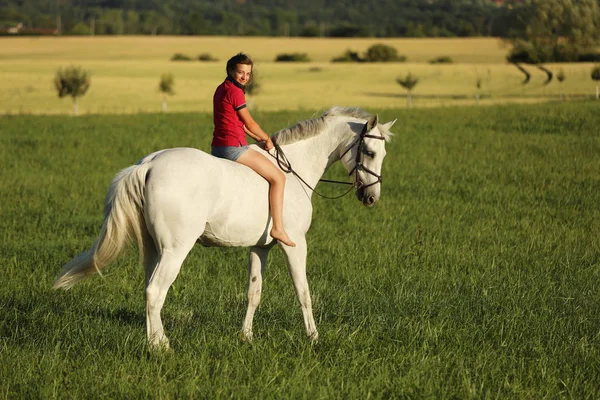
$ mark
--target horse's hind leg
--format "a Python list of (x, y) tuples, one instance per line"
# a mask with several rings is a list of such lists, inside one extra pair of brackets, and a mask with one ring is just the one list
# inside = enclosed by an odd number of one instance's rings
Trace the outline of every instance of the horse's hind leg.
[(187, 255), (195, 243), (193, 241), (185, 246), (181, 245), (171, 249), (157, 250), (154, 246), (154, 253), (150, 250), (146, 250), (145, 257), (146, 289), (145, 287), (146, 305), (146, 326), (148, 343), (151, 348), (169, 348), (169, 342), (164, 330), (160, 314), (167, 295), (168, 290), (176, 278), (180, 270), (181, 266)]
[(243, 326), (243, 338), (249, 342), (251, 342), (253, 337), (252, 326), (254, 314), (260, 302), (262, 287), (262, 275), (267, 261), (269, 249), (254, 247), (250, 249), (249, 259), (248, 280), (248, 288), (247, 292), (248, 300), (248, 306)]

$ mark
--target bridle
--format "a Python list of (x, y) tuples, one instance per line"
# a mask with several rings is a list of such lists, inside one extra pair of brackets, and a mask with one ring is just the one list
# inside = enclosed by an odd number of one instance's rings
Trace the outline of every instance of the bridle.
[[(349, 173), (349, 177), (356, 170), (354, 187), (358, 190), (366, 188), (382, 182), (382, 176), (367, 168), (363, 163), (363, 155), (373, 156), (372, 152), (365, 148), (364, 142), (365, 138), (369, 138), (381, 140), (385, 140), (384, 136), (377, 136), (368, 134), (368, 124), (365, 124), (361, 133), (353, 143), (343, 152), (339, 159), (343, 158), (356, 144), (358, 146), (355, 159), (355, 165)], [(363, 171), (375, 177), (377, 180), (366, 185), (359, 181), (358, 171)]]
[[(358, 190), (366, 188), (382, 182), (382, 176), (367, 168), (363, 163), (363, 156), (368, 155), (372, 156), (372, 152), (365, 148), (365, 138), (369, 138), (381, 140), (385, 140), (384, 136), (377, 136), (369, 134), (368, 124), (365, 124), (360, 134), (340, 156), (340, 160), (356, 145), (357, 149), (355, 160), (355, 164), (349, 173), (349, 176), (356, 171), (354, 183), (349, 182), (321, 179), (318, 181), (338, 184), (351, 185), (349, 189), (341, 195), (333, 197), (326, 196), (318, 192), (312, 187), (298, 174), (294, 171), (289, 161), (280, 146), (274, 140), (275, 155), (270, 155), (276, 159), (278, 165), (283, 172), (287, 173), (291, 173), (296, 176), (299, 180), (313, 192), (322, 197), (328, 199), (338, 199), (348, 194), (353, 189)], [(370, 183), (365, 185), (360, 181), (358, 171), (363, 171), (375, 177), (376, 181)]]

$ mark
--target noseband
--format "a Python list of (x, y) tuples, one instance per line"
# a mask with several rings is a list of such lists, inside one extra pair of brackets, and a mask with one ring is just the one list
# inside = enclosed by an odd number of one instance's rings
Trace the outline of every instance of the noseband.
[[(344, 151), (340, 157), (341, 160), (356, 144), (357, 146), (357, 150), (355, 160), (355, 165), (349, 173), (349, 176), (356, 171), (354, 187), (358, 190), (366, 188), (382, 182), (382, 176), (367, 168), (363, 163), (363, 155), (365, 154), (369, 155), (373, 153), (365, 149), (364, 142), (365, 138), (369, 138), (381, 140), (385, 140), (384, 136), (377, 136), (368, 134), (368, 128), (366, 123), (357, 139)], [(359, 181), (358, 171), (363, 171), (375, 177), (377, 180), (366, 185)]]

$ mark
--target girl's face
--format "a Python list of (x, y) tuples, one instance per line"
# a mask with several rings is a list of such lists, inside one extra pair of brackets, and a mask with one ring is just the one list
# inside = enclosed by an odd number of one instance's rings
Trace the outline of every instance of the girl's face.
[(234, 80), (243, 85), (245, 85), (250, 81), (252, 73), (252, 65), (242, 64), (237, 64), (235, 69), (233, 72), (233, 76)]

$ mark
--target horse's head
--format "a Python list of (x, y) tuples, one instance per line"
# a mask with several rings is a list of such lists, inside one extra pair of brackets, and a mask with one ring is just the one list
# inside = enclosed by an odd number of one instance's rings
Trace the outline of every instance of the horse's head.
[(356, 194), (357, 198), (366, 206), (374, 206), (380, 198), (382, 177), (381, 174), (382, 164), (386, 154), (385, 143), (391, 135), (389, 130), (397, 120), (382, 124), (378, 124), (378, 116), (374, 114), (364, 125), (358, 126), (359, 130), (355, 132), (356, 135), (350, 144), (347, 145), (341, 156), (341, 160), (345, 168), (349, 171), (349, 175), (354, 175)]

